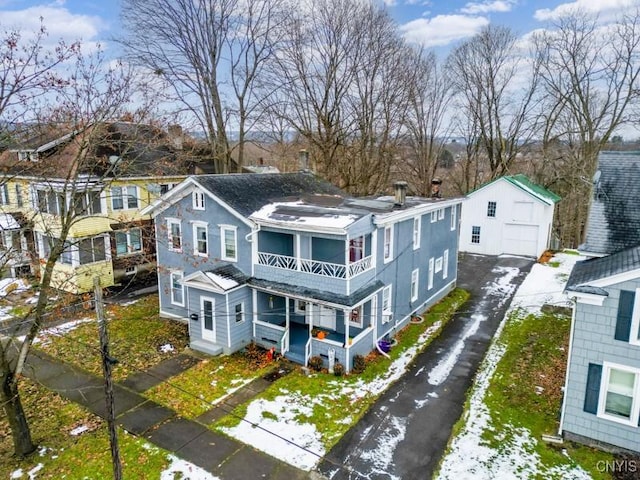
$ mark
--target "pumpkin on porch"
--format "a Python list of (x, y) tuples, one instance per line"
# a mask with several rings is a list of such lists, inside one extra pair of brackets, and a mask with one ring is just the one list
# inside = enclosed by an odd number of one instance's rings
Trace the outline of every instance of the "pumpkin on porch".
[(320, 339), (324, 339), (326, 335), (324, 331), (320, 330), (317, 334), (317, 338)]

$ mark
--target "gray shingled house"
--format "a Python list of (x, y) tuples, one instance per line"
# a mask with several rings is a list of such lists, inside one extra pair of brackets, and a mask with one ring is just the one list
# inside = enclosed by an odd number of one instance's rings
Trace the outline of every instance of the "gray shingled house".
[(158, 276), (161, 315), (188, 321), (191, 347), (210, 354), (231, 353), (252, 342), (281, 353), (292, 360), (305, 365), (313, 356), (322, 358), (326, 366), (335, 361), (350, 369), (355, 355), (369, 353), (385, 337), (391, 335), (454, 288), (457, 276), (458, 224), (462, 199), (420, 198), (407, 195), (405, 182), (396, 185), (395, 195), (366, 199), (350, 197), (336, 187), (308, 173), (287, 174), (240, 174), (191, 176), (146, 210), (154, 216), (157, 236)]
[(594, 178), (594, 195), (590, 209), (586, 243), (581, 247), (586, 255), (599, 255), (581, 262), (577, 262), (568, 280), (565, 292), (574, 304), (560, 431), (566, 438), (608, 449), (640, 452), (640, 208), (640, 152), (605, 152), (600, 155), (598, 173)]

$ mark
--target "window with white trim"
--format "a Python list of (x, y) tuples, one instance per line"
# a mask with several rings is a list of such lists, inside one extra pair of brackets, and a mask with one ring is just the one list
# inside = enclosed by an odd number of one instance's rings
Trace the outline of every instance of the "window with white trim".
[(361, 237), (357, 237), (349, 239), (349, 262), (352, 263), (358, 262), (364, 258), (364, 249), (365, 241), (364, 236), (359, 236)]
[(240, 323), (244, 322), (245, 318), (244, 305), (243, 301), (242, 303), (236, 304), (235, 307), (235, 319), (236, 323)]
[(419, 216), (414, 218), (413, 227), (413, 248), (414, 250), (419, 248), (420, 246), (421, 232), (421, 217)]
[(103, 261), (107, 260), (105, 237), (101, 236), (83, 239), (78, 242), (79, 258), (79, 262), (81, 265)]
[(389, 225), (384, 228), (383, 254), (383, 258), (384, 264), (388, 262), (392, 259), (393, 255), (393, 225)]
[(599, 417), (637, 427), (640, 408), (640, 369), (612, 363), (604, 362), (603, 367), (599, 398), (598, 413)]
[(200, 256), (208, 256), (208, 226), (206, 223), (198, 222), (194, 222), (193, 227), (193, 232), (194, 254)]
[(445, 215), (445, 210), (446, 209), (442, 208), (438, 210), (438, 220), (440, 220), (444, 219)]
[(418, 269), (414, 269), (412, 272), (411, 277), (411, 300), (412, 302), (417, 300), (418, 296), (419, 271)]
[(450, 250), (446, 249), (443, 254), (443, 279), (445, 279), (448, 277), (449, 259), (449, 251)]
[(307, 304), (308, 303), (302, 300), (296, 299), (294, 301), (294, 313), (302, 315), (306, 315)]
[(437, 222), (438, 218), (438, 212), (439, 211), (435, 210), (431, 212), (431, 218), (430, 216), (431, 222), (432, 223)]
[(352, 309), (349, 315), (349, 323), (350, 325), (358, 328), (362, 328), (363, 324), (362, 311), (362, 306), (359, 306), (353, 309)]
[(134, 185), (129, 185), (127, 186), (116, 186), (111, 188), (111, 197), (112, 209), (114, 210), (137, 209), (139, 205), (138, 194), (138, 187)]
[(434, 258), (430, 258), (429, 260), (428, 267), (428, 284), (427, 286), (428, 290), (432, 289), (433, 288), (434, 274)]
[(8, 205), (9, 203), (9, 191), (8, 186), (5, 182), (4, 184), (0, 185), (0, 205)]
[(456, 229), (457, 227), (457, 221), (456, 217), (457, 207), (458, 206), (454, 205), (451, 208), (451, 226), (450, 228), (452, 231)]
[(177, 219), (172, 218), (168, 218), (167, 221), (168, 245), (168, 250), (176, 252), (182, 252), (182, 238), (181, 221)]
[(227, 261), (237, 261), (237, 228), (234, 226), (225, 225), (221, 225), (220, 228), (222, 245), (221, 246), (221, 259)]
[(182, 282), (184, 275), (182, 271), (171, 271), (170, 274), (171, 301), (171, 303), (180, 306), (184, 306), (184, 287)]
[(35, 193), (36, 208), (39, 212), (52, 214), (53, 215), (57, 215), (64, 214), (66, 203), (64, 194), (61, 192), (57, 192), (51, 189), (37, 189)]
[(387, 285), (389, 286), (384, 287), (382, 291), (382, 322), (385, 323), (389, 322), (392, 318), (392, 285)]
[(495, 201), (488, 201), (487, 208), (487, 217), (490, 217), (495, 218), (496, 216), (496, 207), (497, 205)]
[(471, 243), (478, 244), (480, 243), (480, 235), (481, 229), (480, 231), (480, 226), (472, 226), (471, 239)]
[(192, 205), (194, 210), (205, 210), (205, 197), (204, 192), (203, 192), (199, 190), (195, 190), (192, 194)]
[(141, 252), (142, 250), (142, 232), (140, 228), (134, 228), (124, 231), (119, 231), (115, 232), (116, 254), (119, 256)]
[(101, 195), (99, 191), (87, 191), (85, 192), (76, 192), (73, 196), (73, 203), (77, 214), (82, 216), (87, 215), (102, 214), (102, 206)]
[(435, 272), (437, 273), (441, 271), (442, 271), (443, 265), (443, 259), (442, 257), (438, 257), (435, 261)]

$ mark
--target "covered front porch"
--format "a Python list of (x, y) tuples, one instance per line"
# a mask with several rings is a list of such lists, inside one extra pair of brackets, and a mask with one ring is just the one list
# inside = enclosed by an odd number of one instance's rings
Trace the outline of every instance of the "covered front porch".
[(330, 367), (332, 362), (342, 363), (347, 371), (351, 369), (353, 356), (357, 354), (367, 355), (374, 347), (377, 306), (377, 289), (352, 305), (328, 305), (317, 298), (293, 296), (288, 294), (254, 290), (254, 305), (256, 305), (253, 322), (253, 341), (267, 349), (272, 348), (294, 362), (306, 365), (311, 357), (318, 356), (322, 358), (326, 367)]

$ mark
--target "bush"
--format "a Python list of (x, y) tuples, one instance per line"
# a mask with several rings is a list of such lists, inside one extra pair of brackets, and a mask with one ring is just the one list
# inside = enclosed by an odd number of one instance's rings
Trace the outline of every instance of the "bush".
[(334, 375), (339, 377), (343, 376), (345, 372), (345, 368), (344, 365), (338, 362), (337, 361), (334, 365)]
[(313, 357), (309, 358), (308, 364), (309, 368), (315, 371), (321, 371), (323, 367), (324, 362), (321, 356), (311, 356)]
[(356, 354), (353, 358), (353, 366), (352, 371), (357, 374), (363, 373), (366, 367), (366, 360), (364, 356), (359, 354)]

